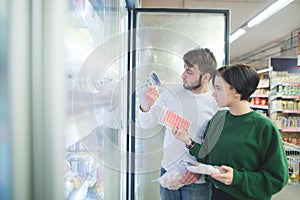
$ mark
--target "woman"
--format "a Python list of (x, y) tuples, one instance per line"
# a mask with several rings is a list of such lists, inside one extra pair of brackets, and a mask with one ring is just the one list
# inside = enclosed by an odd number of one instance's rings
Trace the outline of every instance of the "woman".
[(224, 173), (212, 174), (206, 177), (213, 185), (212, 200), (224, 200), (239, 199), (243, 200), (252, 199), (260, 199), (264, 200), (271, 199), (272, 195), (281, 190), (286, 184), (288, 180), (288, 166), (279, 131), (272, 121), (256, 112), (251, 109), (248, 101), (251, 95), (255, 90), (259, 81), (259, 76), (253, 67), (243, 64), (234, 64), (218, 69), (216, 75), (213, 80), (214, 86), (213, 96), (220, 107), (228, 107), (230, 110), (221, 110), (211, 119), (207, 128), (203, 144), (196, 144), (189, 136), (185, 130), (180, 130), (174, 129), (173, 133), (177, 139), (184, 141), (191, 155), (195, 156), (198, 161), (208, 164), (220, 166)]

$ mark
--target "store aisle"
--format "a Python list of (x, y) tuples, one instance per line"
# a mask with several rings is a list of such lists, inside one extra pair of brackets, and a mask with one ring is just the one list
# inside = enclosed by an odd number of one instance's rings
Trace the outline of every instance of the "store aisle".
[(300, 184), (288, 184), (284, 189), (275, 195), (273, 196), (272, 200), (294, 200), (299, 199), (300, 195)]

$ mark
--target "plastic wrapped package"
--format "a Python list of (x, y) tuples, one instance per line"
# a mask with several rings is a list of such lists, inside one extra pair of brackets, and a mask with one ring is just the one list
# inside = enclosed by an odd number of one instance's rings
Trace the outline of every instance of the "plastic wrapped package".
[(213, 174), (224, 173), (224, 169), (223, 171), (219, 166), (214, 166), (197, 162), (182, 161), (179, 163), (188, 168), (186, 169), (194, 173), (200, 174), (204, 174), (208, 175)]
[(171, 190), (176, 190), (183, 186), (184, 186), (181, 182), (187, 170), (183, 167), (176, 165), (173, 167), (165, 173), (162, 176), (155, 180), (153, 181), (157, 181), (159, 182), (161, 186), (167, 188)]

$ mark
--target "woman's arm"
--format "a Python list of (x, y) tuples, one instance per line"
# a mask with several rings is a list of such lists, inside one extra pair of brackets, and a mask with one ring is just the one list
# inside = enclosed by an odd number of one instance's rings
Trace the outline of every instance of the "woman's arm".
[(179, 129), (175, 128), (173, 129), (172, 130), (173, 135), (174, 133), (175, 138), (185, 143), (186, 146), (189, 150), (190, 155), (194, 156), (196, 160), (200, 162), (199, 157), (199, 153), (201, 146), (201, 145), (193, 141), (190, 137), (187, 131), (188, 130)]
[(278, 132), (277, 133), (277, 128), (271, 125), (268, 125), (263, 128), (263, 133), (261, 139), (262, 143), (260, 151), (260, 156), (262, 160), (262, 164), (255, 170), (248, 171), (246, 167), (238, 170), (227, 166), (220, 166), (227, 172), (224, 174), (220, 174), (212, 175), (211, 177), (225, 184), (226, 185), (230, 185), (241, 191), (243, 193), (252, 198), (262, 198), (270, 196), (276, 193), (282, 189), (287, 183), (288, 179), (288, 167), (287, 160), (280, 136)]

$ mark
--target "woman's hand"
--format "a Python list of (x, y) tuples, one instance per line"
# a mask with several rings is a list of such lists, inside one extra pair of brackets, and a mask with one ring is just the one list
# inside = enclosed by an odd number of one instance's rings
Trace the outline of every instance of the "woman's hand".
[(173, 128), (172, 131), (172, 132), (176, 139), (183, 141), (186, 145), (191, 145), (191, 140), (187, 131), (182, 129)]
[(219, 167), (221, 168), (220, 169), (224, 171), (225, 171), (225, 173), (213, 174), (211, 174), (211, 177), (225, 184), (226, 185), (231, 185), (233, 180), (233, 168), (232, 168), (228, 166), (223, 165)]

